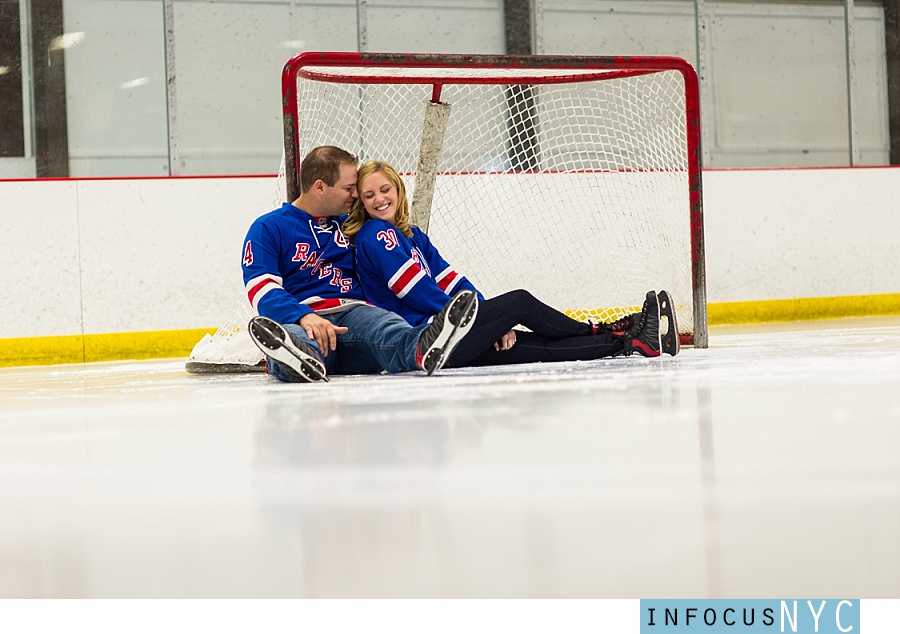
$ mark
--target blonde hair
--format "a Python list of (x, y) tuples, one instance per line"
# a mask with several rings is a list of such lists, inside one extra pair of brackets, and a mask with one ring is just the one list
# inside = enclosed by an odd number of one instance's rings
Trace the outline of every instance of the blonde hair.
[(389, 163), (378, 161), (368, 161), (359, 167), (357, 182), (358, 197), (354, 203), (348, 218), (342, 226), (342, 231), (348, 239), (353, 240), (365, 222), (371, 219), (362, 202), (362, 187), (365, 180), (374, 173), (381, 172), (396, 189), (398, 193), (397, 209), (392, 223), (405, 237), (412, 238), (412, 231), (410, 225), (410, 219), (409, 206), (405, 187), (398, 173)]

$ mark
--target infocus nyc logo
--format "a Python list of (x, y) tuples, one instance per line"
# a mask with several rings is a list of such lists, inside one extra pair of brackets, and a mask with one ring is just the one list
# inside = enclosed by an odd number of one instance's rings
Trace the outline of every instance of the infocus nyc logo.
[(647, 600), (641, 599), (641, 634), (666, 634), (695, 633), (712, 634), (725, 633), (734, 634), (777, 633), (785, 632), (801, 634), (859, 634), (860, 608), (858, 599), (782, 599), (760, 600)]

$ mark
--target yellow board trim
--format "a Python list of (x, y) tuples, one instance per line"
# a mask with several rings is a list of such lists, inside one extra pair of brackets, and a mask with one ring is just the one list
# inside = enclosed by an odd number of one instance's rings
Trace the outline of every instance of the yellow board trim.
[(108, 361), (187, 357), (196, 343), (206, 334), (214, 333), (214, 329), (196, 329), (83, 335), (0, 339), (0, 367), (63, 364)]
[(741, 324), (768, 322), (814, 320), (863, 316), (900, 314), (900, 294), (846, 296), (738, 302), (711, 303), (707, 305), (708, 325)]
[[(43, 365), (92, 362), (187, 357), (196, 343), (207, 333), (212, 334), (216, 329), (190, 329), (180, 330), (0, 339), (0, 367)], [(709, 325), (744, 324), (768, 322), (814, 320), (860, 316), (900, 314), (900, 294), (885, 294), (739, 302), (710, 303), (707, 307)], [(587, 313), (599, 315), (607, 311), (596, 309)], [(584, 311), (566, 311), (573, 314)]]

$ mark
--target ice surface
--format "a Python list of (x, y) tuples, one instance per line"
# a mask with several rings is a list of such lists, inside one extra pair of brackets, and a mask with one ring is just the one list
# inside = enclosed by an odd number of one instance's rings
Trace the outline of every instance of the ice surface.
[(368, 377), (336, 377), (328, 384), (287, 386), (262, 375), (191, 376), (180, 360), (0, 369), (0, 597), (700, 597), (845, 596), (873, 598), (900, 596), (900, 318), (861, 319), (713, 329), (709, 350), (686, 349), (678, 356), (444, 371), (430, 378), (421, 373)]

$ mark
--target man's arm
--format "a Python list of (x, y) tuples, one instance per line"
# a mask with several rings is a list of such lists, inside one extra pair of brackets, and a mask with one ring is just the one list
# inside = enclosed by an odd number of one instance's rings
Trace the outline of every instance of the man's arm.
[(251, 226), (244, 243), (242, 263), (245, 286), (249, 301), (259, 314), (270, 318), (282, 324), (296, 323), (303, 327), (310, 339), (316, 342), (323, 356), (327, 357), (330, 350), (336, 350), (337, 335), (347, 332), (347, 328), (336, 326), (329, 321), (316, 315), (310, 307), (302, 303), (284, 289), (279, 265), (281, 253), (281, 247), (278, 234), (265, 224), (261, 219)]
[(313, 311), (284, 289), (282, 276), (279, 265), (281, 246), (277, 234), (262, 219), (258, 219), (249, 229), (243, 246), (242, 257), (243, 278), (248, 299), (253, 307), (259, 314), (281, 323), (294, 323)]

